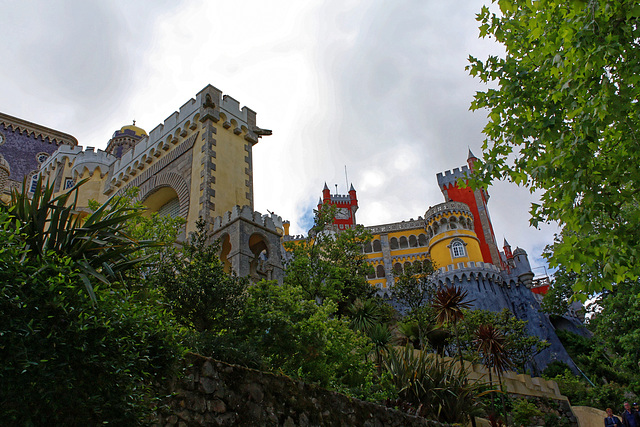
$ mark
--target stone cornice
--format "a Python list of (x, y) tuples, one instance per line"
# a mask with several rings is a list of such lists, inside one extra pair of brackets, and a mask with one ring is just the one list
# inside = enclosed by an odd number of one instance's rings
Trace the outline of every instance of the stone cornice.
[(63, 145), (77, 146), (78, 142), (76, 138), (71, 135), (49, 128), (15, 117), (0, 112), (0, 124), (7, 128), (20, 133), (26, 133), (29, 135), (33, 135), (34, 138), (48, 139), (50, 143), (58, 145), (65, 144)]

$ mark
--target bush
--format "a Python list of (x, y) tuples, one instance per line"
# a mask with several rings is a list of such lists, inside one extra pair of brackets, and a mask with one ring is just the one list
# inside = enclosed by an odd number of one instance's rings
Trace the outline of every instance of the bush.
[(533, 419), (536, 417), (541, 417), (545, 414), (532, 402), (526, 399), (517, 399), (512, 403), (512, 407), (511, 416), (513, 417), (513, 421), (514, 425), (519, 426), (528, 426), (532, 425)]
[(27, 256), (28, 251), (21, 235), (8, 224), (8, 216), (0, 212), (0, 390), (0, 414), (4, 423), (15, 425), (94, 425), (106, 422), (128, 425), (140, 424), (155, 404), (153, 384), (169, 373), (174, 361), (181, 352), (173, 336), (175, 330), (152, 293), (133, 292), (113, 286), (95, 289), (95, 304), (87, 292), (73, 259), (49, 253), (34, 257)]

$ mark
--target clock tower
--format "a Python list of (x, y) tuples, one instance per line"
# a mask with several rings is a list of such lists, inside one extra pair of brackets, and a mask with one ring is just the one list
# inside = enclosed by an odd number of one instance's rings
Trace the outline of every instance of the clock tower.
[(336, 230), (344, 230), (352, 227), (356, 225), (356, 221), (355, 214), (358, 208), (358, 204), (356, 192), (352, 184), (347, 195), (331, 194), (325, 181), (322, 198), (319, 200), (318, 207), (319, 211), (324, 204), (336, 206), (337, 210), (333, 221)]

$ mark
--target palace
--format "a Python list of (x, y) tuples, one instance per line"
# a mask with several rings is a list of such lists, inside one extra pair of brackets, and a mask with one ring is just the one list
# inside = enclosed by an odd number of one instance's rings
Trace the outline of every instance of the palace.
[[(255, 112), (209, 84), (148, 133), (133, 123), (116, 130), (103, 150), (80, 146), (73, 136), (0, 113), (0, 197), (7, 201), (11, 189), (20, 187), (25, 179), (31, 193), (36, 188), (38, 176), (54, 186), (55, 193), (64, 192), (82, 180), (87, 180), (78, 190), (78, 206), (86, 210), (90, 199), (102, 203), (133, 188), (138, 188), (137, 199), (149, 209), (145, 212), (186, 218), (181, 238), (194, 231), (199, 218), (205, 219), (213, 238), (221, 241), (221, 257), (227, 270), (256, 282), (262, 279), (282, 281), (286, 256), (282, 242), (301, 238), (288, 235), (289, 224), (274, 214), (264, 215), (253, 210), (253, 184), (252, 147), (272, 132), (257, 125)], [(533, 276), (525, 250), (517, 248), (513, 251), (505, 239), (502, 252), (497, 246), (487, 206), (489, 196), (486, 191), (458, 185), (473, 169), (476, 158), (470, 151), (466, 166), (436, 175), (445, 202), (427, 208), (424, 217), (394, 223), (367, 226), (374, 238), (362, 249), (375, 271), (368, 279), (381, 296), (393, 301), (394, 278), (410, 265), (430, 260), (437, 266), (437, 280), (441, 285), (456, 284), (468, 292), (475, 308), (497, 311), (508, 308), (518, 319), (527, 320), (530, 333), (548, 341), (552, 345), (536, 356), (534, 367), (540, 370), (553, 360), (572, 362), (556, 335), (549, 318), (540, 311), (538, 293), (544, 289)], [(337, 206), (334, 227), (337, 232), (356, 225), (357, 190), (352, 185), (346, 195), (332, 194), (326, 184), (317, 207), (327, 204)]]

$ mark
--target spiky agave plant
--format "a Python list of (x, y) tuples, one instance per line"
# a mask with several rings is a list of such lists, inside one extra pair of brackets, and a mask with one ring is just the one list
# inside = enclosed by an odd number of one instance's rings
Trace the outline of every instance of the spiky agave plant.
[[(493, 324), (485, 324), (479, 326), (476, 332), (476, 337), (475, 341), (483, 362), (487, 368), (489, 373), (489, 381), (492, 386), (492, 368), (497, 372), (500, 389), (502, 388), (501, 373), (513, 367), (513, 364), (509, 357), (505, 344), (505, 336)], [(507, 419), (504, 398), (504, 393), (501, 393), (501, 399), (505, 420)], [(492, 407), (493, 405), (493, 399), (492, 397)]]
[(377, 324), (381, 316), (380, 310), (374, 300), (370, 299), (362, 299), (358, 298), (349, 306), (347, 310), (351, 319), (350, 321), (350, 325), (352, 329), (361, 331), (366, 333)]
[(144, 259), (134, 255), (142, 248), (159, 245), (152, 241), (141, 241), (130, 238), (125, 231), (128, 220), (141, 214), (141, 210), (129, 207), (122, 203), (114, 196), (92, 213), (86, 214), (77, 208), (78, 188), (88, 180), (83, 180), (64, 193), (54, 196), (54, 185), (44, 185), (40, 177), (34, 192), (30, 198), (25, 179), (21, 191), (13, 190), (10, 202), (6, 205), (0, 204), (0, 209), (8, 213), (12, 218), (12, 224), (19, 229), (28, 246), (30, 257), (43, 257), (52, 252), (66, 256), (73, 260), (80, 271), (80, 276), (91, 298), (95, 303), (96, 297), (91, 282), (91, 278), (107, 284), (112, 280), (122, 278), (122, 274)]

